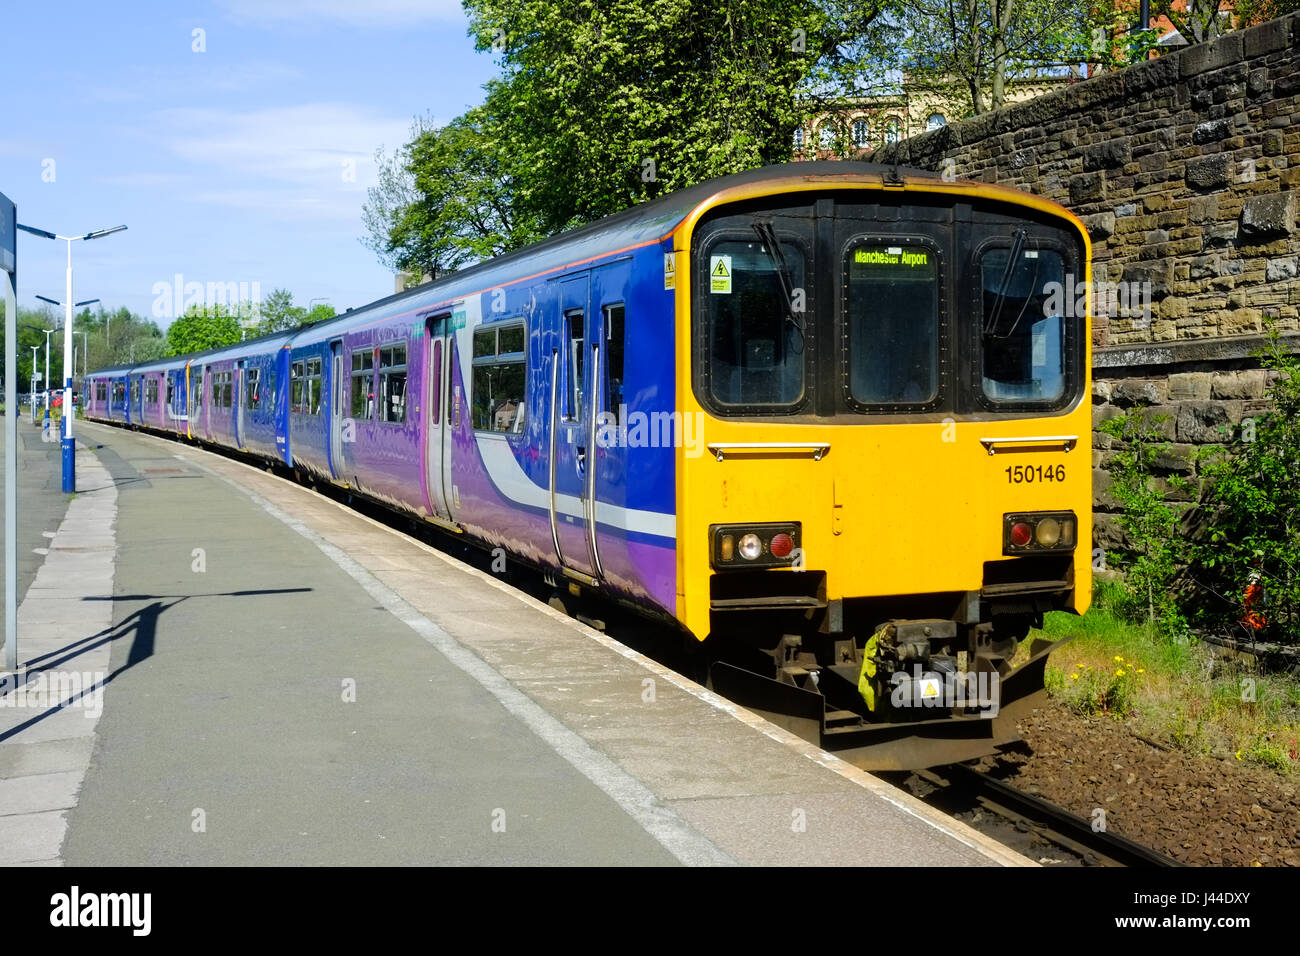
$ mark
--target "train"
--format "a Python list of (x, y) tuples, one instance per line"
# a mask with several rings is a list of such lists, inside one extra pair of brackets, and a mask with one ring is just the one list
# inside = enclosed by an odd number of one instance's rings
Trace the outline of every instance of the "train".
[(613, 601), (659, 623), (693, 649), (709, 685), (799, 734), (879, 769), (912, 769), (986, 754), (1016, 741), (1016, 718), (1041, 695), (1048, 646), (1020, 647), (1047, 611), (1085, 612), (1091, 599), (1091, 251), (1087, 229), (1062, 206), (1018, 190), (897, 166), (831, 160), (777, 165), (710, 180), (320, 322), (210, 351), (89, 372), (83, 383), (86, 418), (152, 431), (246, 455), (382, 504), (538, 571), (566, 602)]

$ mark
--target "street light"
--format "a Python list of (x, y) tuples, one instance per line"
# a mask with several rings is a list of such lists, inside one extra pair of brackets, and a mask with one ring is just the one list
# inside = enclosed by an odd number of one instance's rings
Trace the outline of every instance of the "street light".
[[(73, 367), (73, 274), (71, 256), (71, 245), (72, 241), (96, 239), (126, 230), (128, 226), (122, 225), (93, 231), (77, 236), (65, 236), (17, 223), (17, 228), (40, 237), (67, 242), (67, 259), (65, 309), (64, 382), (62, 461), (62, 490), (66, 493), (75, 492), (75, 440), (73, 434), (72, 384)], [(48, 357), (48, 341), (47, 337), (47, 361)]]
[(36, 352), (40, 351), (40, 345), (31, 346), (31, 424), (36, 424)]
[[(37, 294), (35, 297), (39, 300), (58, 306), (64, 306), (63, 302)], [(101, 300), (97, 298), (81, 301), (74, 303), (77, 308), (100, 302)], [(86, 360), (86, 354), (88, 351), (88, 333), (84, 331), (72, 334), (81, 334), (83, 337), (83, 341), (87, 343), (87, 348), (83, 350), (83, 366)], [(75, 346), (74, 344), (73, 357), (73, 363), (71, 369), (72, 374), (75, 375)], [(83, 383), (85, 375), (85, 370), (83, 367)], [(69, 414), (69, 410), (65, 408), (65, 414)]]
[(43, 396), (44, 408), (45, 432), (48, 433), (50, 416), (49, 379), (49, 336), (57, 330), (47, 330), (41, 330), (46, 334), (45, 351), (45, 372), (43, 380)]

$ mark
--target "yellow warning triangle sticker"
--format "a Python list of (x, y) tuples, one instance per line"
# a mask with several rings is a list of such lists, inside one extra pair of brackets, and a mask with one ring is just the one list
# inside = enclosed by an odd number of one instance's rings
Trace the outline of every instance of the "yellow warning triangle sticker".
[(711, 275), (714, 277), (729, 277), (730, 274), (725, 261), (722, 257), (717, 257), (716, 265)]

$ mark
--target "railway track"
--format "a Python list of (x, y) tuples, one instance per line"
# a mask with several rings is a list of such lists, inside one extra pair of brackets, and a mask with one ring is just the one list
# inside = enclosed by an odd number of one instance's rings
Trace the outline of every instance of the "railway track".
[(1082, 866), (1128, 867), (1181, 867), (1179, 862), (1112, 832), (1094, 830), (1091, 821), (966, 765), (950, 765), (921, 771), (878, 773), (883, 778), (953, 815), (982, 811), (1001, 824), (1072, 855)]

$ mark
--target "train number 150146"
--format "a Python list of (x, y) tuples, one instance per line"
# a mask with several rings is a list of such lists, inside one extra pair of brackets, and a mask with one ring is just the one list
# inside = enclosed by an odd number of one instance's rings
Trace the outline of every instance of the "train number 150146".
[(1005, 469), (1009, 483), (1059, 482), (1065, 480), (1065, 469), (1063, 463), (1055, 466), (1019, 466), (1009, 466)]

